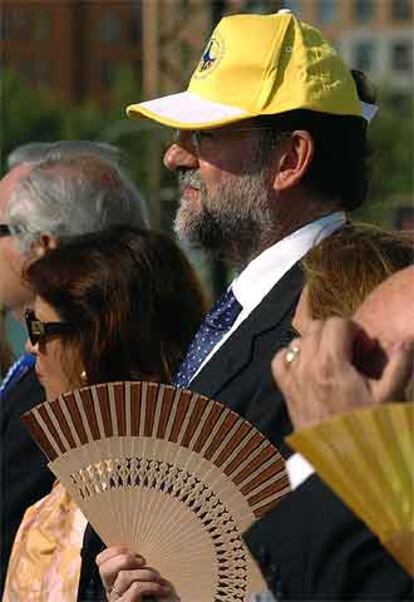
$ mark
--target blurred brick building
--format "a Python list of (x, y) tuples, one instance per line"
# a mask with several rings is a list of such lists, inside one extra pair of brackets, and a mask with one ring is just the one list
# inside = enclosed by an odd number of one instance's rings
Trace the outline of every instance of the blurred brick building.
[(34, 87), (52, 89), (61, 101), (76, 102), (89, 98), (93, 98), (103, 104), (117, 69), (128, 66), (136, 76), (140, 89), (144, 83), (144, 71), (160, 69), (156, 84), (167, 91), (182, 84), (183, 67), (195, 60), (193, 53), (199, 54), (211, 25), (211, 8), (206, 0), (0, 0), (0, 65), (12, 68)]
[(349, 66), (365, 70), (379, 83), (385, 83), (392, 88), (396, 99), (411, 92), (413, 80), (413, 0), (0, 0), (0, 64), (12, 67), (34, 86), (52, 89), (60, 99), (75, 102), (91, 97), (103, 103), (118, 67), (129, 66), (136, 75), (138, 87), (150, 93), (167, 92), (182, 88), (191, 72), (212, 26), (222, 15), (234, 12), (271, 12), (283, 7), (290, 8), (304, 20), (318, 25), (336, 45)]

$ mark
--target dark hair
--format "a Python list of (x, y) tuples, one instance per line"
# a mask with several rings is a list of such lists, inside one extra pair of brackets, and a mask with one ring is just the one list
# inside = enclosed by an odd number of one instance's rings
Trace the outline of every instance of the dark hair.
[(355, 69), (351, 69), (351, 74), (354, 80), (355, 86), (356, 86), (359, 99), (363, 102), (371, 104), (375, 104), (377, 101), (377, 87), (363, 71)]
[(315, 149), (313, 159), (302, 181), (303, 186), (311, 191), (333, 200), (339, 199), (341, 208), (351, 210), (360, 206), (365, 199), (368, 189), (368, 165), (367, 161), (369, 154), (366, 135), (367, 131), (367, 123), (364, 118), (355, 116), (339, 116), (302, 109), (287, 112), (277, 115), (259, 117), (254, 120), (258, 125), (271, 128), (260, 132), (260, 146), (265, 156), (273, 148), (277, 142), (278, 135), (296, 130), (307, 130), (313, 138)]
[(367, 224), (349, 224), (323, 240), (320, 244), (312, 248), (302, 261), (308, 293), (307, 297), (310, 315), (314, 319), (325, 319), (331, 316), (350, 317), (373, 289), (392, 274), (414, 263), (414, 247), (412, 233), (407, 233), (389, 231)]
[(205, 310), (205, 301), (197, 278), (187, 259), (174, 242), (165, 235), (151, 231), (122, 226), (98, 233), (82, 235), (51, 251), (28, 267), (26, 272), (28, 281), (36, 293), (55, 309), (61, 319), (74, 325), (75, 330), (69, 339), (79, 347), (82, 362), (89, 384), (119, 380), (144, 378), (169, 379), (176, 369), (200, 322)]

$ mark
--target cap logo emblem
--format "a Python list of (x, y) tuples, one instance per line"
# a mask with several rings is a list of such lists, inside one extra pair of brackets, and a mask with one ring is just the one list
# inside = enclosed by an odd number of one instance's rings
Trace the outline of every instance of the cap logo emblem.
[(215, 33), (210, 39), (205, 48), (195, 73), (199, 78), (207, 75), (213, 70), (217, 67), (224, 53), (224, 45), (222, 40), (220, 36)]

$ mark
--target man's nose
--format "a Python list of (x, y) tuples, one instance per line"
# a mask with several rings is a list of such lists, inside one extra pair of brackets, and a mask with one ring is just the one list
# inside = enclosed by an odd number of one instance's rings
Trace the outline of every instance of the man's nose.
[(199, 165), (198, 162), (198, 158), (196, 150), (189, 139), (183, 137), (182, 139), (180, 138), (169, 147), (165, 153), (164, 158), (164, 165), (171, 171), (175, 171), (180, 168), (197, 169)]

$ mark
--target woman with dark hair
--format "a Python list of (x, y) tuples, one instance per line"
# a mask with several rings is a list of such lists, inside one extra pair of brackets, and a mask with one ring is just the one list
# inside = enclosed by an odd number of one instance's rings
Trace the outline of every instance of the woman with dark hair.
[[(106, 232), (81, 236), (47, 253), (27, 268), (27, 279), (36, 294), (33, 308), (27, 311), (26, 319), (29, 336), (28, 350), (36, 356), (36, 372), (50, 399), (84, 385), (111, 381), (144, 379), (168, 382), (184, 354), (205, 311), (205, 301), (198, 281), (190, 265), (178, 247), (166, 236), (149, 231), (125, 227), (118, 227)], [(80, 564), (80, 551), (86, 520), (62, 486), (57, 482), (51, 493), (28, 509), (19, 528), (9, 565), (3, 602), (14, 600), (60, 602), (75, 600), (78, 587)], [(148, 569), (143, 569), (144, 592), (162, 594), (166, 585)]]

